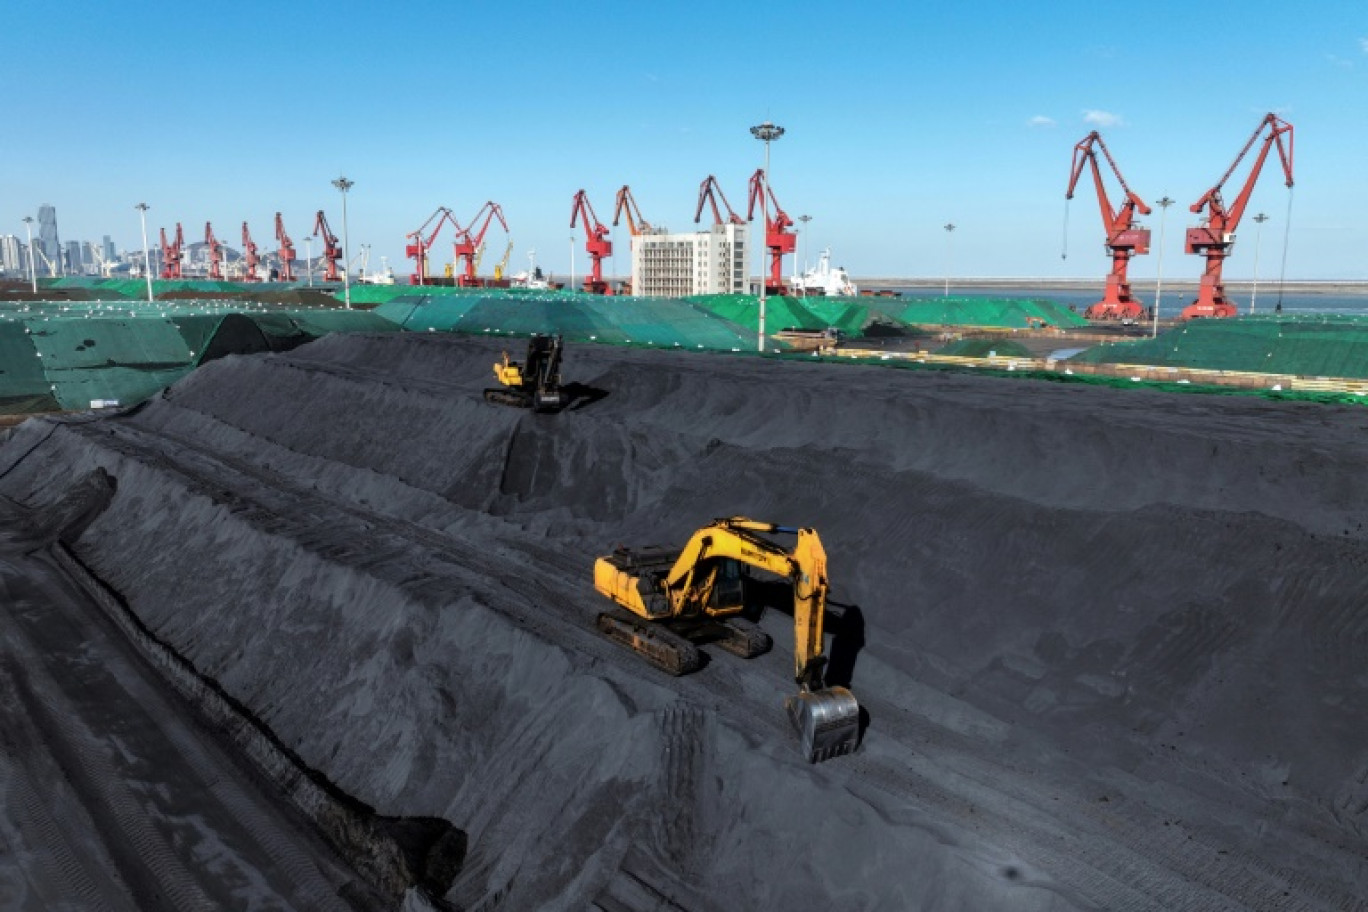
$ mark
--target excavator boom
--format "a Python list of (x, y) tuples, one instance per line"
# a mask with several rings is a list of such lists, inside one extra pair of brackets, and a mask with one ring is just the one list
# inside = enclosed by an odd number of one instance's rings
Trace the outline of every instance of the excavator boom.
[[(847, 688), (823, 684), (823, 633), (828, 587), (826, 554), (817, 533), (813, 529), (789, 527), (738, 517), (719, 519), (694, 533), (680, 551), (654, 547), (618, 550), (595, 561), (595, 589), (626, 611), (605, 612), (598, 617), (598, 628), (610, 639), (634, 650), (661, 669), (678, 676), (698, 669), (702, 663), (694, 642), (712, 642), (746, 659), (769, 650), (772, 641), (762, 631), (738, 617), (746, 610), (741, 564), (788, 579), (793, 586), (794, 676), (800, 691), (786, 700), (788, 714), (801, 739), (804, 755), (813, 763), (851, 752), (859, 741), (859, 704)], [(766, 537), (775, 534), (795, 534), (798, 544), (788, 550)]]

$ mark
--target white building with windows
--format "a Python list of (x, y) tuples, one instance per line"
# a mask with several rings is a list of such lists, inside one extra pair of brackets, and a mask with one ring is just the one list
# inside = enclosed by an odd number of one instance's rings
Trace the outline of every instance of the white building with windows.
[(745, 292), (748, 224), (722, 224), (703, 231), (685, 234), (643, 234), (632, 238), (632, 287), (634, 295), (672, 297), (706, 294)]

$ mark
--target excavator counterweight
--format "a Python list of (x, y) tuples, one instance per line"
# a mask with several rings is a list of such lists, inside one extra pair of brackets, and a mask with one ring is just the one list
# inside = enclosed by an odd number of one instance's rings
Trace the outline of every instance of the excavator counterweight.
[[(795, 678), (800, 691), (784, 701), (791, 722), (799, 735), (804, 756), (814, 764), (852, 752), (859, 742), (859, 704), (847, 688), (824, 684), (823, 630), (828, 586), (825, 552), (815, 530), (780, 526), (739, 517), (719, 519), (694, 533), (683, 549), (621, 548), (595, 561), (594, 588), (620, 607), (599, 614), (596, 627), (609, 639), (633, 650), (655, 666), (673, 675), (689, 674), (703, 665), (698, 644), (713, 644), (747, 659), (770, 650), (773, 640), (756, 625), (740, 616), (747, 610), (744, 564), (787, 579), (792, 583), (795, 644)], [(796, 547), (787, 550), (767, 537), (771, 534), (796, 534)]]

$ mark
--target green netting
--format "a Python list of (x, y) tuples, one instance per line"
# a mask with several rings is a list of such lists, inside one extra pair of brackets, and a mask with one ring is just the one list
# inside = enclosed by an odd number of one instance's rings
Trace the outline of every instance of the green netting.
[(289, 311), (289, 317), (303, 333), (313, 337), (319, 337), (334, 332), (377, 332), (394, 331), (399, 328), (395, 323), (372, 311), (347, 310), (314, 308)]
[(193, 359), (184, 339), (172, 321), (158, 318), (53, 320), (29, 324), (30, 337), (51, 379), (55, 372), (119, 366), (138, 368), (163, 368), (189, 364)]
[(990, 357), (1013, 357), (1030, 358), (1034, 357), (1030, 349), (1018, 342), (1007, 339), (961, 339), (936, 350), (936, 354), (949, 356), (983, 358)]
[[(780, 331), (784, 329), (821, 330), (834, 327), (850, 335), (858, 335), (871, 321), (872, 315), (869, 307), (857, 301), (836, 298), (775, 296), (766, 299), (766, 330)], [(727, 294), (696, 296), (685, 299), (733, 323), (758, 331), (758, 298), (752, 295)]]
[(556, 333), (572, 340), (624, 345), (719, 350), (747, 350), (755, 345), (754, 332), (719, 317), (690, 302), (672, 298), (612, 297), (553, 292), (510, 294), (486, 291), (482, 294), (399, 296), (373, 311), (410, 331), (444, 331), (477, 334), (507, 334)]
[(1223, 320), (1193, 320), (1156, 338), (1104, 345), (1081, 353), (1074, 358), (1085, 363), (1123, 363), (1282, 374), (1312, 377), (1368, 378), (1368, 319), (1342, 316), (1255, 316)]
[(328, 308), (272, 308), (258, 303), (245, 311), (228, 309), (223, 302), (59, 302), (12, 303), (0, 309), (0, 408), (9, 413), (61, 408), (86, 409), (96, 400), (116, 400), (130, 406), (174, 382), (204, 360), (228, 354), (288, 349), (334, 331), (366, 332), (397, 331), (398, 326), (372, 313)]
[(25, 324), (15, 321), (0, 322), (0, 408), (7, 413), (27, 413), (36, 411), (55, 410), (57, 406), (42, 363)]
[(1088, 323), (1082, 316), (1055, 302), (1049, 300), (987, 297), (952, 297), (903, 298), (901, 309), (894, 303), (886, 304), (887, 312), (899, 322), (907, 324), (949, 325), (1010, 328), (1028, 328), (1042, 325), (1057, 327), (1083, 326)]

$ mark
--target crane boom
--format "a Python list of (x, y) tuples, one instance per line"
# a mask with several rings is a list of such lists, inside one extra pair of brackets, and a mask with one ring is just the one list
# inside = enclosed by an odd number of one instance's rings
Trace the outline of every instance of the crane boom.
[(609, 229), (599, 221), (589, 201), (585, 190), (581, 189), (575, 195), (572, 205), (571, 229), (575, 227), (577, 220), (582, 220), (586, 234), (586, 248), (591, 260), (591, 273), (584, 279), (583, 288), (586, 292), (603, 295), (609, 293), (608, 285), (602, 277), (602, 260), (612, 254), (612, 242), (608, 239)]
[[(1231, 317), (1237, 314), (1237, 307), (1225, 297), (1222, 278), (1223, 263), (1233, 250), (1238, 226), (1270, 150), (1276, 144), (1288, 189), (1293, 186), (1293, 126), (1272, 113), (1267, 113), (1220, 180), (1190, 207), (1191, 212), (1199, 214), (1206, 210), (1205, 224), (1187, 230), (1185, 252), (1207, 257), (1197, 299), (1182, 311), (1180, 319), (1204, 317)], [(1266, 129), (1262, 144), (1241, 190), (1230, 207), (1226, 208), (1221, 194), (1222, 188)]]
[(453, 249), (455, 260), (463, 265), (457, 269), (457, 283), (462, 287), (478, 287), (483, 284), (476, 274), (478, 267), (478, 258), (483, 249), (485, 235), (493, 220), (497, 218), (507, 235), (509, 230), (500, 205), (493, 201), (487, 201), (470, 221), (465, 229), (459, 229)]
[(644, 219), (628, 185), (625, 185), (618, 191), (612, 225), (618, 225), (621, 215), (626, 215), (629, 234), (634, 237), (644, 234), (656, 233), (654, 227)]
[(291, 239), (285, 230), (281, 213), (277, 212), (275, 216), (275, 234), (279, 247), (277, 255), (280, 263), (279, 272), (280, 281), (291, 282), (295, 279), (292, 265), (296, 258), (295, 250)]
[(753, 219), (757, 202), (763, 204), (766, 194), (773, 210), (767, 215), (765, 241), (770, 261), (769, 274), (764, 281), (767, 295), (783, 295), (787, 292), (782, 276), (782, 259), (785, 254), (793, 253), (796, 248), (796, 236), (788, 231), (794, 223), (780, 206), (768, 181), (763, 168), (759, 168), (750, 178), (747, 222)]
[(341, 281), (341, 274), (338, 268), (338, 263), (341, 259), (343, 254), (338, 238), (331, 232), (323, 210), (318, 210), (316, 217), (314, 232), (322, 240), (324, 247), (322, 257), (326, 262), (323, 279), (332, 282)]
[[(1149, 253), (1150, 231), (1134, 224), (1136, 211), (1147, 216), (1153, 210), (1130, 189), (1099, 133), (1094, 131), (1074, 146), (1072, 172), (1065, 199), (1071, 199), (1085, 165), (1091, 170), (1106, 235), (1105, 245), (1112, 258), (1112, 269), (1108, 277), (1103, 299), (1086, 308), (1085, 315), (1087, 319), (1133, 321), (1143, 316), (1144, 306), (1131, 295), (1127, 273), (1130, 258), (1134, 255)], [(1101, 150), (1125, 196), (1119, 209), (1114, 209), (1106, 191), (1096, 149)]]
[[(428, 270), (428, 253), (444, 225), (450, 222), (458, 232), (460, 227), (456, 222), (452, 212), (448, 207), (439, 206), (420, 227), (406, 236), (405, 256), (415, 260), (414, 272), (410, 277), (410, 285), (425, 285), (432, 284)], [(430, 233), (425, 238), (424, 233), (436, 222)]]
[(250, 283), (262, 281), (257, 272), (259, 262), (258, 247), (251, 237), (248, 224), (245, 220), (242, 224), (242, 241), (244, 253), (245, 272), (243, 280)]
[[(714, 175), (710, 175), (701, 182), (694, 223), (699, 223), (705, 202), (710, 203), (713, 214), (715, 227), (725, 224), (745, 224), (745, 220), (735, 213), (730, 206)], [(727, 217), (724, 222), (718, 206), (719, 198), (727, 213)]]
[(177, 222), (174, 243), (168, 245), (165, 229), (160, 229), (163, 265), (161, 272), (161, 279), (182, 279), (182, 263), (184, 240), (181, 223)]
[(221, 268), (222, 258), (222, 251), (221, 246), (213, 232), (211, 223), (207, 221), (205, 228), (205, 241), (209, 263), (208, 278), (212, 280), (222, 280), (224, 276)]

